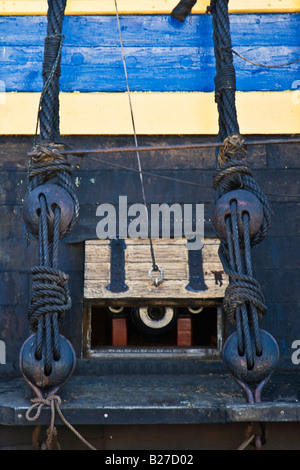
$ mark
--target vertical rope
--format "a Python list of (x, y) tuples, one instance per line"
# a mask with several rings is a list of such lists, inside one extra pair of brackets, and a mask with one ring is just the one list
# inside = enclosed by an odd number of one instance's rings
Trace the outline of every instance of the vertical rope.
[(43, 75), (44, 90), (42, 96), (38, 117), (40, 122), (40, 139), (56, 143), (60, 139), (59, 120), (59, 79), (61, 71), (61, 49), (63, 41), (62, 30), (65, 9), (67, 0), (48, 0), (47, 25), (47, 36), (45, 39), (44, 50)]
[[(66, 0), (48, 0), (47, 25), (47, 35), (45, 39), (43, 70), (43, 88), (40, 99), (36, 132), (34, 143), (34, 155), (31, 159), (28, 171), (28, 196), (35, 189), (50, 182), (63, 188), (72, 198), (66, 198), (64, 204), (74, 204), (72, 220), (64, 230), (60, 230), (61, 210), (58, 206), (49, 205), (48, 199), (52, 190), (48, 188), (44, 194), (42, 188), (39, 198), (40, 207), (38, 236), (39, 244), (39, 266), (35, 266), (32, 270), (33, 279), (31, 304), (28, 315), (30, 327), (36, 334), (36, 344), (35, 357), (40, 361), (44, 350), (44, 370), (46, 375), (50, 375), (52, 370), (52, 361), (60, 359), (59, 324), (64, 314), (72, 306), (67, 282), (69, 277), (58, 269), (59, 247), (59, 240), (70, 232), (78, 220), (79, 212), (79, 204), (72, 178), (70, 165), (65, 156), (60, 155), (60, 150), (66, 147), (58, 142), (60, 138), (59, 121), (59, 84), (62, 44), (63, 40), (62, 31)], [(40, 123), (40, 130), (39, 143), (36, 142), (38, 125)], [(54, 214), (51, 221), (50, 213)]]
[(222, 142), (229, 135), (239, 134), (239, 126), (237, 118), (237, 114), (235, 104), (235, 97), (236, 85), (235, 70), (233, 64), (233, 55), (231, 49), (231, 42), (230, 25), (228, 11), (228, 0), (218, 0), (212, 3), (211, 11), (213, 18), (213, 30), (214, 50), (216, 61), (215, 94), (215, 100), (218, 106), (219, 124), (219, 137)]
[(223, 194), (236, 189), (243, 189), (255, 194), (263, 207), (264, 218), (262, 228), (250, 239), (249, 217), (243, 217), (243, 234), (239, 233), (237, 221), (237, 209), (235, 201), (230, 207), (230, 217), (226, 220), (227, 240), (221, 240), (222, 250), (222, 262), (229, 275), (230, 283), (226, 290), (223, 304), (225, 309), (235, 322), (237, 334), (239, 354), (246, 354), (248, 370), (254, 368), (254, 355), (251, 338), (254, 334), (255, 342), (255, 354), (262, 355), (262, 345), (260, 336), (259, 321), (262, 315), (266, 313), (263, 297), (259, 284), (253, 278), (251, 255), (251, 246), (260, 242), (265, 236), (270, 223), (270, 208), (268, 202), (253, 177), (252, 173), (244, 161), (247, 150), (240, 135), (235, 99), (236, 89), (236, 80), (232, 49), (228, 8), (228, 0), (212, 0), (209, 10), (212, 15), (214, 50), (216, 62), (215, 91), (215, 99), (218, 108), (219, 124), (219, 140), (225, 144), (217, 153), (217, 158), (214, 185), (216, 192), (216, 204)]
[[(145, 207), (145, 213), (148, 225), (149, 227), (149, 217), (148, 208), (144, 183), (141, 163), (140, 156), (138, 149), (138, 141), (137, 136), (134, 116), (132, 103), (128, 76), (125, 56), (122, 35), (119, 15), (117, 3), (117, 0), (114, 0), (118, 27), (119, 37), (121, 46), (122, 58), (125, 76), (128, 97), (133, 131), (136, 150), (136, 154), (138, 165), (139, 174), (144, 207)], [(151, 226), (150, 228), (149, 239), (151, 256), (152, 260), (152, 267), (154, 271), (158, 271), (158, 267), (156, 263), (154, 249), (151, 234)]]

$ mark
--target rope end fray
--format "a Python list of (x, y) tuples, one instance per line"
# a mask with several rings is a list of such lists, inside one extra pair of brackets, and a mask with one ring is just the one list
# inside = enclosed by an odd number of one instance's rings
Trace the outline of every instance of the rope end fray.
[[(26, 418), (29, 422), (33, 422), (37, 420), (40, 416), (42, 410), (44, 406), (50, 407), (51, 411), (51, 420), (46, 432), (47, 436), (46, 442), (40, 444), (40, 448), (43, 450), (53, 450), (56, 446), (59, 451), (61, 448), (58, 442), (57, 431), (55, 425), (55, 413), (57, 412), (62, 422), (91, 450), (98, 450), (87, 441), (83, 437), (67, 420), (64, 416), (61, 410), (62, 401), (59, 395), (51, 395), (46, 398), (40, 397), (34, 398), (30, 401), (33, 403), (26, 413)], [(35, 414), (31, 417), (31, 413), (36, 410)], [(37, 436), (35, 436), (35, 441), (38, 442)], [(40, 433), (40, 427), (39, 430)]]
[(247, 146), (242, 136), (237, 134), (235, 135), (231, 135), (225, 138), (223, 145), (218, 152), (218, 166), (220, 166), (233, 158), (239, 160), (245, 159), (247, 152)]

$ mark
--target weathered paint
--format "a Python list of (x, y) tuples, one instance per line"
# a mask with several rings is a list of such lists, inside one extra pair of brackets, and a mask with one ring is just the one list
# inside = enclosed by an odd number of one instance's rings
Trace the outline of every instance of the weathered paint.
[[(299, 337), (300, 325), (298, 288), (300, 280), (299, 257), (300, 209), (299, 198), (299, 146), (291, 144), (249, 147), (248, 161), (258, 183), (267, 196), (272, 208), (272, 224), (266, 239), (253, 250), (253, 263), (256, 278), (261, 284), (268, 308), (268, 313), (264, 318), (263, 327), (275, 336), (281, 349), (281, 357), (285, 357), (291, 367), (292, 342)], [(27, 315), (30, 296), (30, 269), (38, 260), (37, 240), (30, 236), (28, 245), (22, 219), (22, 201), (26, 192), (26, 182), (28, 163), (27, 152), (32, 148), (32, 137), (2, 137), (0, 141), (0, 186), (2, 190), (0, 196), (1, 229), (0, 234), (1, 263), (0, 268), (0, 323), (1, 339), (7, 344), (6, 365), (1, 365), (1, 371), (6, 372), (13, 363), (17, 364), (20, 347), (28, 335)], [(138, 174), (112, 168), (109, 163), (117, 163), (126, 167), (136, 167), (136, 155), (114, 154), (104, 156), (108, 166), (94, 160), (73, 158), (74, 178), (78, 177), (81, 183), (77, 190), (80, 206), (80, 218), (74, 230), (61, 246), (60, 258), (62, 270), (70, 274), (70, 287), (73, 307), (71, 312), (65, 317), (63, 329), (80, 356), (82, 335), (82, 308), (85, 252), (83, 240), (96, 239), (97, 208), (100, 203), (118, 203), (120, 194), (128, 196), (128, 202), (143, 202)], [(145, 180), (148, 203), (203, 203), (205, 207), (205, 237), (214, 237), (210, 223), (214, 191), (212, 186), (215, 158), (214, 149), (196, 149), (187, 151), (151, 152), (141, 155), (143, 168), (147, 172), (199, 183), (199, 188), (174, 181), (159, 179), (147, 176)], [(65, 137), (65, 142), (74, 148), (119, 147), (132, 144), (132, 137), (82, 136)], [(141, 137), (139, 141), (141, 145), (199, 142), (199, 136)], [(203, 141), (212, 139), (208, 135)], [(284, 340), (286, 347), (282, 350)], [(119, 368), (124, 367), (120, 361)]]
[[(300, 4), (299, 0), (251, 0), (251, 2), (246, 2), (243, 0), (230, 0), (229, 5), (230, 12), (244, 13), (251, 12), (289, 12), (300, 11)], [(165, 0), (161, 1), (151, 0), (118, 0), (118, 9), (120, 14), (163, 14), (171, 12), (173, 8), (177, 5), (178, 0)], [(0, 7), (0, 14), (5, 15), (37, 15), (46, 14), (47, 10), (47, 0), (36, 0), (32, 1), (22, 0), (2, 0)], [(115, 14), (115, 5), (113, 0), (91, 0), (87, 1), (81, 0), (68, 0), (66, 10), (66, 14)], [(205, 13), (207, 8), (209, 1), (205, 0), (198, 0), (192, 11), (194, 13)]]
[[(218, 134), (218, 115), (213, 93), (153, 93), (133, 92), (131, 96), (135, 119), (136, 130), (138, 134), (152, 135), (189, 134)], [(132, 127), (127, 93), (61, 93), (60, 98), (61, 133), (73, 135), (79, 134), (92, 135), (133, 135)], [(280, 92), (237, 92), (236, 100), (241, 133), (246, 134), (291, 134), (300, 132), (300, 116), (299, 91), (295, 90)], [(0, 124), (1, 134), (34, 134), (36, 125), (37, 111), (40, 97), (40, 93), (5, 93), (5, 104), (0, 105)]]
[[(126, 16), (120, 19), (130, 87), (131, 91), (170, 92), (210, 92), (214, 90), (215, 63), (211, 15), (196, 15), (189, 21), (182, 24), (166, 15), (144, 15), (142, 16)], [(63, 92), (118, 92), (127, 91), (116, 16), (71, 16), (65, 18), (63, 30), (65, 37), (62, 58), (62, 69), (59, 89)], [(5, 31), (5, 35), (0, 36), (0, 56), (1, 80), (5, 82), (6, 92), (41, 92), (43, 84), (42, 71), (44, 44), (47, 24), (45, 17), (0, 17), (0, 31)], [(235, 50), (252, 61), (269, 65), (286, 63), (300, 58), (300, 39), (297, 33), (300, 28), (300, 15), (296, 14), (271, 15), (231, 15), (232, 44)], [(255, 66), (234, 55), (237, 80), (237, 90), (242, 91), (281, 91), (291, 89), (297, 77), (298, 63), (278, 68), (268, 68)]]
[[(215, 69), (212, 35), (211, 15), (194, 15), (184, 24), (177, 22), (168, 15), (134, 15), (121, 18), (129, 82), (132, 95), (137, 132), (141, 134), (216, 134), (218, 123), (217, 111), (213, 93)], [(60, 81), (61, 97), (61, 133), (66, 134), (132, 134), (132, 127), (121, 52), (115, 16), (70, 16), (65, 18), (64, 27), (65, 40), (62, 61), (62, 73)], [(37, 110), (42, 84), (43, 43), (46, 32), (46, 18), (42, 16), (12, 16), (0, 18), (0, 31), (6, 31), (0, 37), (1, 92), (0, 101), (0, 125), (2, 134), (32, 134), (35, 130)], [(300, 113), (297, 80), (298, 63), (290, 66), (270, 69), (251, 65), (234, 56), (237, 75), (237, 102), (241, 133), (300, 133)], [(299, 28), (300, 14), (248, 15), (231, 15), (232, 44), (235, 48), (251, 60), (270, 64), (287, 62), (300, 56)]]

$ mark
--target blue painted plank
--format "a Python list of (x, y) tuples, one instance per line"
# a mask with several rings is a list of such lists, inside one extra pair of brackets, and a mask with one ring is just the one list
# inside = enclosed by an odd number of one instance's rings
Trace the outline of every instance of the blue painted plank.
[[(209, 92), (214, 90), (215, 63), (212, 38), (211, 15), (193, 15), (190, 21), (183, 24), (176, 22), (171, 17), (160, 15), (146, 16), (125, 16), (121, 18), (123, 39), (131, 91), (200, 91)], [(68, 92), (78, 91), (85, 92), (103, 91), (108, 92), (119, 92), (126, 91), (123, 66), (115, 16), (66, 16), (64, 26), (65, 41), (62, 59), (62, 73), (60, 84), (61, 91)], [(40, 92), (42, 88), (43, 43), (46, 32), (46, 17), (0, 17), (0, 80), (5, 81), (6, 91), (31, 92)], [(300, 14), (265, 14), (263, 15), (231, 15), (232, 42), (235, 49), (253, 61), (265, 63), (282, 63), (297, 59), (300, 55), (300, 37), (295, 32), (300, 26)], [(290, 89), (299, 69), (299, 63), (288, 67), (269, 69), (254, 66), (234, 56), (237, 75), (237, 88), (242, 91), (272, 90), (281, 91)]]
[[(209, 92), (214, 90), (215, 63), (212, 49), (190, 48), (188, 54), (186, 48), (176, 48), (176, 55), (173, 48), (126, 48), (126, 58), (130, 89), (134, 91), (200, 91)], [(119, 49), (113, 48), (79, 48), (65, 48), (62, 63), (62, 73), (60, 81), (60, 89), (64, 92), (80, 91), (85, 92), (106, 91), (104, 92), (126, 91), (126, 85), (122, 60)], [(33, 92), (39, 92), (42, 88), (42, 66), (43, 48), (28, 48), (22, 50), (7, 47), (5, 59), (0, 53), (0, 79), (6, 82), (6, 91)], [(237, 89), (243, 91), (271, 90), (280, 91), (291, 88), (292, 82), (296, 76), (297, 64), (281, 69), (270, 69), (254, 67), (239, 58), (234, 58), (237, 72)], [(271, 56), (272, 61), (282, 62), (286, 61), (286, 48), (278, 48), (271, 55), (270, 48), (261, 48), (250, 55), (252, 60), (260, 60), (261, 56)], [(289, 57), (293, 59), (300, 56), (300, 47), (289, 49)], [(243, 49), (237, 48), (240, 52), (247, 54)]]
[[(166, 15), (140, 15), (134, 16), (126, 15), (120, 18), (124, 44), (128, 47), (136, 47), (138, 42), (139, 47), (175, 47), (182, 45), (189, 47), (213, 47), (212, 30), (212, 15), (192, 15), (185, 23), (181, 23)], [(234, 46), (269, 46), (300, 46), (299, 32), (300, 26), (300, 13), (287, 14), (254, 14), (230, 15), (232, 42)], [(65, 35), (65, 45), (98, 47), (105, 46), (120, 46), (116, 17), (109, 16), (66, 16), (64, 20), (63, 31)], [(46, 17), (42, 16), (12, 16), (8, 17), (2, 16), (0, 20), (0, 45), (42, 45), (46, 32)]]

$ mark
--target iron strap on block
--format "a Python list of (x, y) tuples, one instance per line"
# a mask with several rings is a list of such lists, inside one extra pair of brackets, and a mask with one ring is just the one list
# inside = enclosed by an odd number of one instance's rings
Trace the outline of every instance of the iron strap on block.
[(216, 193), (213, 221), (214, 228), (221, 241), (220, 250), (220, 257), (230, 281), (225, 293), (223, 308), (237, 329), (227, 340), (223, 349), (223, 359), (228, 370), (239, 385), (244, 389), (249, 403), (256, 403), (260, 401), (262, 388), (271, 376), (278, 361), (279, 351), (276, 341), (271, 335), (260, 328), (260, 323), (267, 310), (259, 283), (253, 278), (251, 254), (251, 247), (263, 240), (270, 225), (270, 205), (256, 182), (246, 162), (247, 147), (240, 135), (235, 102), (235, 73), (233, 64), (228, 7), (228, 0), (212, 1), (209, 10), (213, 18), (213, 34), (216, 63), (215, 98), (218, 106), (219, 120), (219, 138), (224, 144), (218, 151), (214, 181)]
[(208, 288), (205, 283), (204, 277), (203, 266), (202, 249), (198, 250), (188, 250), (188, 255), (189, 277), (189, 282), (185, 289), (196, 292), (207, 290)]
[[(79, 217), (79, 204), (72, 178), (72, 171), (66, 156), (59, 153), (67, 147), (60, 142), (59, 119), (59, 84), (61, 53), (63, 40), (62, 29), (66, 0), (48, 0), (47, 33), (45, 40), (43, 72), (44, 84), (39, 104), (38, 117), (33, 152), (28, 171), (28, 191), (25, 197), (23, 208), (23, 217), (28, 231), (38, 239), (39, 257), (39, 265), (32, 268), (32, 297), (28, 315), (29, 325), (33, 333), (24, 343), (20, 352), (19, 364), (23, 377), (34, 393), (33, 403), (26, 413), (27, 420), (32, 422), (38, 419), (44, 405), (51, 408), (51, 421), (47, 431), (47, 438), (45, 442), (39, 442), (40, 426), (36, 427), (33, 433), (33, 444), (43, 449), (60, 448), (54, 423), (56, 410), (63, 422), (78, 434), (65, 419), (60, 409), (61, 399), (56, 393), (71, 377), (75, 368), (76, 356), (71, 344), (59, 331), (61, 320), (72, 304), (68, 286), (69, 276), (58, 269), (59, 261), (59, 241), (71, 232)], [(40, 135), (37, 143), (38, 124), (40, 124)], [(32, 416), (34, 409), (37, 413)]]
[(128, 290), (125, 280), (125, 254), (126, 244), (123, 239), (115, 239), (110, 242), (111, 257), (110, 268), (111, 266), (110, 284), (105, 288), (108, 290), (116, 293), (120, 292), (124, 292)]
[[(260, 402), (262, 388), (269, 379), (278, 362), (279, 352), (275, 339), (268, 333), (260, 328), (260, 321), (267, 311), (260, 285), (254, 278), (252, 271), (251, 247), (263, 240), (270, 225), (270, 205), (256, 182), (246, 161), (247, 147), (240, 134), (235, 101), (236, 86), (228, 9), (228, 0), (212, 0), (207, 10), (212, 15), (214, 50), (216, 62), (215, 93), (219, 119), (219, 140), (222, 144), (216, 151), (216, 166), (214, 178), (215, 200), (213, 218), (214, 229), (221, 241), (219, 253), (225, 271), (229, 278), (229, 284), (226, 289), (223, 304), (223, 309), (236, 328), (235, 332), (227, 339), (223, 349), (223, 359), (228, 371), (245, 392), (249, 404)], [(181, 0), (177, 7), (173, 10), (172, 16), (183, 22), (196, 2), (185, 0)], [(251, 434), (251, 442), (254, 438), (258, 449), (265, 441), (265, 428), (261, 439)]]

